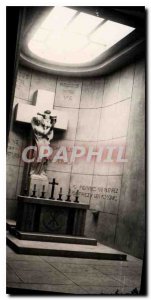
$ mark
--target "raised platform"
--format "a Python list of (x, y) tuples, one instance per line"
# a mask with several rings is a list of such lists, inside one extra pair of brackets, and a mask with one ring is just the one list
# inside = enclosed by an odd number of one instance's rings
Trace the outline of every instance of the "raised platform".
[(39, 241), (49, 242), (62, 243), (76, 244), (87, 245), (91, 245), (96, 246), (97, 244), (97, 240), (92, 238), (82, 237), (74, 236), (60, 235), (56, 235), (41, 233), (27, 233), (19, 231), (16, 231), (15, 234), (15, 236), (21, 240)]
[(93, 238), (84, 237), (78, 236), (65, 235), (53, 234), (43, 233), (33, 232), (23, 232), (16, 229), (16, 222), (13, 220), (7, 220), (7, 229), (10, 233), (11, 234), (21, 240), (38, 241), (46, 242), (65, 243), (72, 244), (91, 245), (96, 246), (97, 244), (97, 240)]
[(17, 238), (9, 233), (7, 233), (7, 244), (16, 252), (20, 254), (41, 255), (51, 256), (70, 257), (86, 258), (97, 259), (112, 260), (116, 260), (125, 261), (127, 256), (127, 255), (118, 251), (105, 246), (98, 243), (95, 247), (91, 245), (81, 245), (65, 243), (44, 242), (24, 240), (21, 240)]

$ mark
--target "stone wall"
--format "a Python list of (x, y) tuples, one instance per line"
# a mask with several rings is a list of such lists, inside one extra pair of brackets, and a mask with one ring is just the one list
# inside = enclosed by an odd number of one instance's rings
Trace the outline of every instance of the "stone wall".
[[(97, 162), (94, 157), (89, 163), (82, 157), (78, 159), (73, 163), (62, 163), (62, 160), (55, 163), (49, 163), (47, 172), (50, 179), (55, 177), (59, 184), (56, 190), (56, 196), (61, 185), (65, 194), (70, 186), (73, 193), (78, 188), (80, 191), (80, 201), (91, 205), (87, 215), (85, 233), (88, 236), (96, 237), (98, 241), (127, 252), (139, 257), (143, 256), (144, 222), (144, 119), (145, 98), (144, 91), (145, 87), (144, 80), (144, 65), (143, 61), (139, 61), (117, 72), (105, 77), (86, 79), (77, 79), (54, 76), (25, 68), (20, 65), (18, 73), (14, 103), (23, 103), (32, 104), (33, 93), (38, 89), (43, 89), (53, 91), (55, 95), (54, 106), (55, 109), (68, 112), (69, 120), (68, 130), (65, 132), (57, 130), (52, 144), (56, 150), (62, 145), (68, 146), (69, 155), (73, 146), (77, 145), (87, 147), (92, 146), (96, 149), (101, 146), (117, 145), (126, 145), (126, 155), (128, 159), (128, 163), (113, 163)], [(12, 116), (12, 124), (9, 137), (8, 155), (7, 162), (7, 212), (9, 218), (15, 218), (16, 214), (16, 195), (20, 193), (23, 170), (23, 163), (21, 160), (21, 150), (28, 142), (29, 131), (25, 129), (25, 125), (14, 124)], [(112, 189), (113, 192), (107, 192)]]

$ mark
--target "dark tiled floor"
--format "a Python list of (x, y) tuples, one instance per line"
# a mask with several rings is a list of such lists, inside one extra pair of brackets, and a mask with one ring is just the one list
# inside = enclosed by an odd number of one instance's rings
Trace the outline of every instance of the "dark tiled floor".
[(10, 288), (38, 291), (45, 291), (69, 294), (99, 294), (103, 293), (108, 294), (114, 294), (118, 289), (118, 293), (124, 293), (122, 294), (130, 293), (133, 289), (137, 288), (139, 292), (142, 266), (142, 261), (128, 255), (128, 260), (122, 262), (118, 261), (89, 259), (60, 257), (25, 255), (17, 254), (7, 246), (7, 287)]

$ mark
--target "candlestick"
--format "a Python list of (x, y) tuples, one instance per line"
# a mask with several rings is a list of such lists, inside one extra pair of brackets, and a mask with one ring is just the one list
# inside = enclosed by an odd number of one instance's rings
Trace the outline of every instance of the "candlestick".
[(79, 190), (77, 190), (76, 193), (75, 197), (75, 201), (73, 202), (79, 203), (79, 199), (78, 201), (79, 195)]
[(41, 197), (39, 198), (45, 198), (45, 192), (46, 194), (45, 189), (45, 185), (43, 185)]
[(62, 200), (62, 187), (60, 187), (59, 196), (57, 200), (63, 201)]
[(32, 197), (37, 197), (36, 194), (37, 190), (36, 192), (36, 184), (34, 184), (34, 188), (33, 193), (31, 196)]
[(71, 198), (70, 200), (71, 194), (71, 189), (69, 188), (67, 197), (66, 201), (71, 202)]

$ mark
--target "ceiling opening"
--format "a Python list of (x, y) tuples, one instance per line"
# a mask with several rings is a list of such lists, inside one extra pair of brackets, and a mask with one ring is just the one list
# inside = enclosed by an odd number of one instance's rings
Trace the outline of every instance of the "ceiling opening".
[(143, 11), (139, 14), (135, 11), (129, 11), (124, 13), (115, 8), (109, 9), (105, 7), (57, 7), (29, 7), (25, 8), (26, 12), (25, 23), (23, 34), (21, 41), (20, 62), (30, 67), (53, 74), (77, 76), (96, 76), (110, 73), (131, 62), (144, 53), (145, 45), (145, 15)]
[(48, 14), (37, 28), (28, 43), (28, 48), (31, 52), (42, 60), (46, 60), (51, 63), (57, 64), (59, 63), (69, 65), (73, 65), (87, 63), (91, 62), (107, 50), (132, 32), (135, 28), (118, 23), (102, 18), (78, 11), (74, 9), (66, 7), (54, 7)]

